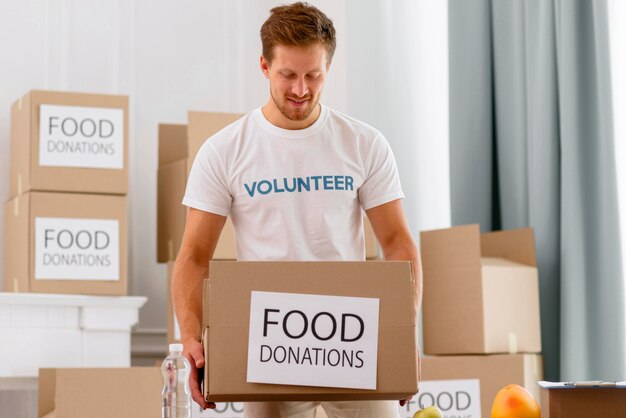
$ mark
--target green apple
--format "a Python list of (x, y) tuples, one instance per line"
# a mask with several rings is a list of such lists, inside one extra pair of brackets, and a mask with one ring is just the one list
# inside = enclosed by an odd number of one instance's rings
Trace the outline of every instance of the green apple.
[(443, 418), (441, 411), (435, 406), (431, 406), (424, 409), (417, 411), (413, 416), (413, 418)]

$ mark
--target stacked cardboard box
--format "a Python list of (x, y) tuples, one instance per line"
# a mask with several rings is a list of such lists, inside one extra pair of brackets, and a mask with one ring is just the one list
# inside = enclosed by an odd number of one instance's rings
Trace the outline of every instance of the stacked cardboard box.
[[(167, 289), (171, 288), (173, 264), (181, 244), (186, 220), (187, 209), (181, 204), (184, 196), (188, 175), (196, 155), (203, 143), (211, 136), (223, 128), (239, 119), (242, 114), (189, 111), (188, 116), (188, 124), (160, 124), (158, 130), (159, 140), (157, 183), (157, 259), (158, 263), (168, 263), (167, 273)], [(237, 259), (234, 229), (229, 217), (223, 229), (213, 256), (214, 260), (233, 260)], [(379, 249), (371, 225), (365, 217), (364, 228), (367, 261), (379, 259)], [(181, 338), (168, 291), (167, 301), (168, 305), (168, 342), (174, 342)]]
[(588, 417), (619, 418), (625, 416), (626, 406), (626, 382), (595, 382), (578, 382), (574, 384), (566, 383), (540, 382), (541, 391), (542, 418), (584, 418)]
[[(180, 341), (180, 334), (172, 303), (170, 292), (174, 263), (181, 244), (186, 220), (187, 209), (182, 204), (189, 172), (198, 151), (205, 140), (226, 126), (240, 118), (240, 114), (201, 112), (190, 111), (188, 115), (188, 125), (160, 124), (158, 129), (159, 161), (157, 176), (157, 262), (167, 263), (167, 341), (171, 342)], [(220, 236), (213, 259), (232, 260), (236, 259), (236, 251), (234, 231), (230, 218), (228, 218)]]
[(127, 291), (127, 230), (126, 195), (128, 188), (128, 97), (122, 96), (42, 91), (31, 91), (14, 103), (11, 112), (11, 137), (10, 200), (5, 204), (4, 267), (4, 290), (14, 292), (71, 293), (110, 295), (125, 295)]
[(449, 399), (456, 399), (451, 388), (459, 382), (430, 387), (432, 381), (477, 381), (476, 391), (462, 389), (467, 394), (467, 402), (457, 405), (452, 402), (439, 405), (440, 409), (461, 414), (469, 408), (469, 404), (480, 405), (482, 417), (489, 417), (493, 400), (497, 392), (506, 385), (514, 383), (525, 386), (539, 402), (538, 380), (542, 378), (541, 338), (540, 332), (538, 277), (535, 256), (533, 232), (530, 228), (480, 234), (479, 225), (467, 225), (440, 230), (421, 232), (421, 249), (424, 279), (423, 316), (424, 357), (422, 361), (422, 388), (418, 400), (427, 405)]
[[(152, 418), (160, 416), (161, 392), (163, 384), (160, 367), (132, 367), (122, 368), (41, 368), (38, 382), (29, 383), (28, 392), (24, 391), (19, 392), (22, 399), (34, 400), (29, 409), (35, 409), (34, 414), (19, 413), (26, 410), (27, 405), (21, 405), (16, 402), (7, 403), (10, 409), (0, 416), (12, 417), (33, 416), (44, 418), (62, 417), (69, 418), (104, 418), (114, 416), (118, 418)], [(191, 418), (243, 418), (243, 404), (238, 402), (219, 403), (216, 409), (203, 411), (193, 401)], [(13, 390), (5, 393), (13, 394), (18, 391)], [(12, 414), (12, 404), (17, 412)]]

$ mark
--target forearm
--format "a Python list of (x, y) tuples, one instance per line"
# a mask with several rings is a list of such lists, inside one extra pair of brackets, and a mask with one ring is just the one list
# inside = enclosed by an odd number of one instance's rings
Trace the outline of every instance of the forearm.
[(172, 294), (174, 307), (181, 334), (181, 341), (192, 339), (200, 342), (202, 330), (202, 305), (203, 283), (204, 279), (208, 277), (208, 259), (202, 259), (194, 256), (187, 251), (181, 250), (178, 256), (174, 269), (171, 293)]
[(410, 236), (404, 236), (402, 237), (398, 237), (382, 245), (383, 255), (384, 259), (390, 261), (411, 261), (412, 269), (412, 275), (415, 281), (414, 287), (415, 291), (414, 297), (416, 308), (416, 312), (418, 312), (421, 305), (422, 295), (422, 274), (421, 261), (418, 249), (413, 240)]

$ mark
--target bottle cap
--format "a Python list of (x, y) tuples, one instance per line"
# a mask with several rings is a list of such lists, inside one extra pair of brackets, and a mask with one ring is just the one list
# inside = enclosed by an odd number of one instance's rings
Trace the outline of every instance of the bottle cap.
[(169, 351), (172, 352), (182, 352), (183, 350), (183, 344), (177, 343), (175, 344), (170, 344), (169, 347)]

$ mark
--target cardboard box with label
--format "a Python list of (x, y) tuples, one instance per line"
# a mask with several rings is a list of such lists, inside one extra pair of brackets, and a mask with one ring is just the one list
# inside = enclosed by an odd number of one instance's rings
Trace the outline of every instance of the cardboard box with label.
[(32, 90), (14, 103), (11, 112), (11, 151), (10, 196), (14, 197), (28, 191), (77, 192), (86, 193), (126, 194), (128, 190), (128, 96), (121, 96)]
[[(157, 261), (161, 263), (175, 260), (182, 241), (186, 219), (187, 208), (182, 203), (186, 187), (188, 175), (195, 156), (203, 143), (211, 136), (229, 124), (234, 122), (243, 115), (238, 114), (203, 112), (188, 112), (189, 125), (159, 124), (159, 164), (157, 176)], [(228, 217), (217, 246), (213, 258), (217, 260), (236, 260), (236, 248), (234, 227)], [(376, 239), (369, 221), (364, 216), (364, 229), (366, 252), (366, 259), (373, 260), (380, 257)]]
[(623, 418), (626, 413), (626, 382), (580, 382), (575, 384), (567, 383), (540, 382), (542, 415), (543, 418), (586, 418), (591, 417), (614, 418)]
[(543, 371), (542, 356), (535, 354), (495, 354), (491, 355), (442, 356), (426, 356), (422, 357), (420, 391), (406, 406), (400, 408), (402, 418), (411, 418), (416, 411), (434, 404), (447, 416), (490, 418), (493, 401), (499, 390), (510, 384), (516, 384), (526, 387), (539, 402), (539, 388), (536, 382), (542, 379)]
[(5, 291), (13, 292), (62, 293), (78, 294), (123, 295), (127, 294), (127, 217), (125, 196), (29, 192), (16, 197), (6, 203), (4, 210), (5, 222), (4, 249), (5, 253), (4, 282)]
[(131, 368), (78, 368), (56, 369), (40, 369), (39, 376), (39, 418), (108, 418), (114, 416), (118, 418), (152, 418), (161, 416), (161, 393), (163, 385), (160, 367), (133, 367)]
[(421, 233), (421, 252), (424, 278), (423, 317), (424, 353), (429, 354), (512, 353), (520, 352), (537, 353), (541, 351), (538, 278), (532, 228), (485, 233), (481, 234), (478, 225), (467, 225)]
[(414, 284), (410, 262), (242, 262), (212, 261), (204, 289), (203, 338), (206, 362), (204, 382), (204, 395), (207, 400), (221, 402), (238, 401), (403, 399), (415, 393), (418, 387), (416, 313), (413, 296)]

